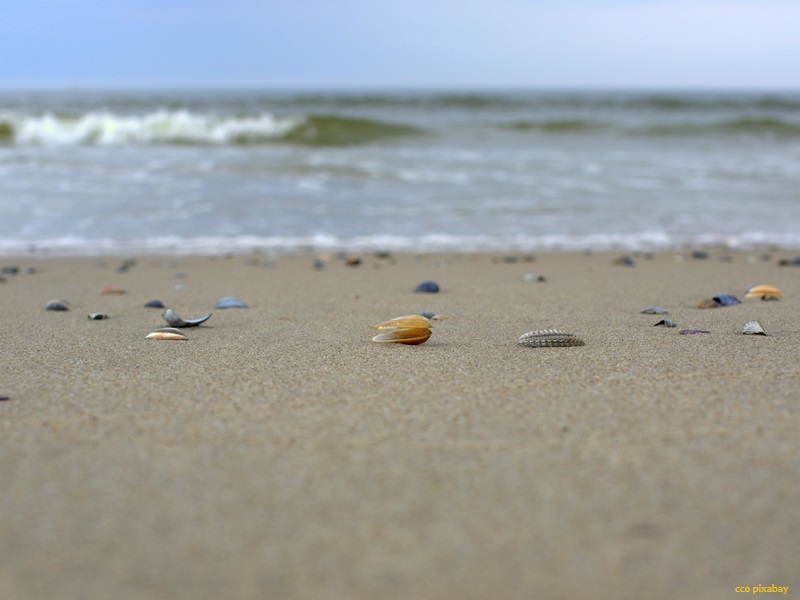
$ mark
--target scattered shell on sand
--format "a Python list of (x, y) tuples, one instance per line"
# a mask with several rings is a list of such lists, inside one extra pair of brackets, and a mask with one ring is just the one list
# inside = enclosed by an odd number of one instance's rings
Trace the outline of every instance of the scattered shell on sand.
[(432, 281), (425, 281), (416, 286), (413, 292), (424, 293), (438, 293), (440, 290), (439, 286), (436, 282)]
[(720, 294), (708, 299), (702, 300), (697, 304), (697, 308), (703, 309), (712, 308), (717, 308), (727, 306), (731, 306), (742, 303), (739, 299), (734, 296), (727, 294)]
[(168, 308), (162, 313), (162, 317), (170, 326), (179, 328), (184, 327), (192, 327), (200, 325), (209, 319), (212, 315), (212, 313), (193, 319), (185, 320), (179, 317), (172, 309)]
[(123, 288), (109, 284), (104, 286), (98, 290), (98, 295), (122, 295), (126, 293), (126, 290)]
[(734, 305), (741, 304), (741, 301), (736, 297), (732, 295), (726, 294), (720, 294), (711, 298), (722, 306), (730, 306)]
[(695, 306), (700, 309), (718, 308), (722, 306), (721, 304), (712, 299), (703, 299)]
[(50, 300), (46, 305), (46, 310), (51, 311), (69, 311), (68, 305), (69, 303), (63, 300)]
[(633, 267), (635, 266), (635, 262), (632, 257), (626, 255), (617, 258), (613, 260), (612, 264), (619, 266)]
[(663, 315), (670, 314), (667, 310), (658, 306), (650, 306), (644, 308), (640, 310), (640, 314), (654, 314)]
[(773, 300), (778, 299), (782, 295), (779, 289), (776, 287), (768, 285), (757, 285), (749, 288), (745, 297), (750, 298), (755, 297), (759, 297), (763, 300)]
[(350, 267), (356, 267), (362, 264), (362, 260), (360, 256), (354, 256), (356, 255), (352, 256), (347, 256), (345, 259), (345, 264)]
[(526, 333), (520, 336), (517, 342), (518, 345), (529, 347), (559, 347), (584, 346), (585, 342), (573, 334), (565, 333), (557, 329), (547, 329), (545, 330), (537, 330)]
[(144, 304), (144, 307), (149, 308), (165, 308), (165, 306), (162, 301), (158, 300), (159, 299), (155, 299), (149, 301)]
[(668, 328), (673, 328), (677, 326), (676, 324), (671, 321), (667, 319), (662, 319), (653, 326), (662, 326)]
[(236, 298), (232, 297), (224, 297), (217, 301), (214, 307), (216, 309), (243, 308), (248, 308), (247, 304), (240, 300)]
[(87, 316), (89, 320), (104, 320), (109, 318), (107, 314), (103, 313), (91, 313)]
[(155, 330), (146, 336), (146, 339), (165, 340), (184, 341), (189, 339), (178, 329), (169, 327), (167, 328), (161, 328)]
[(763, 327), (760, 322), (756, 321), (752, 321), (745, 324), (742, 331), (743, 334), (752, 335), (760, 335), (765, 336), (767, 335)]
[(800, 256), (790, 259), (780, 259), (778, 262), (778, 266), (800, 266)]
[(371, 329), (384, 331), (371, 339), (375, 342), (392, 342), (410, 345), (415, 345), (425, 343), (431, 336), (431, 331), (432, 323), (426, 317), (419, 315), (407, 315), (391, 319), (378, 325), (372, 326)]

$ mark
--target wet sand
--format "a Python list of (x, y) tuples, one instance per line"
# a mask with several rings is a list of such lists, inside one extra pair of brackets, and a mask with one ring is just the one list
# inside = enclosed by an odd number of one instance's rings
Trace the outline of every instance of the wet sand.
[[(736, 598), (735, 586), (789, 586), (789, 597), (800, 591), (800, 270), (776, 264), (792, 252), (713, 252), (703, 261), (675, 251), (636, 256), (634, 268), (612, 264), (617, 254), (547, 253), (507, 262), (502, 255), (367, 256), (354, 268), (334, 256), (315, 271), (312, 257), (140, 258), (124, 273), (117, 273), (121, 258), (0, 259), (22, 270), (0, 282), (1, 307), (0, 451), (0, 597), (12, 599), (295, 598), (389, 599), (464, 598)], [(375, 345), (369, 325), (425, 309), (445, 316), (424, 346)], [(145, 341), (145, 334), (167, 324), (143, 303), (156, 297), (186, 319), (214, 312), (206, 325), (185, 330), (185, 342)], [(584, 347), (532, 349), (515, 345), (520, 333), (553, 327), (581, 336)], [(777, 303), (743, 298), (749, 284), (775, 284), (785, 295)], [(736, 294), (742, 305), (699, 311), (696, 302), (720, 293)], [(638, 314), (648, 304), (665, 307), (678, 328), (652, 327), (662, 316)], [(240, 297), (250, 308), (213, 310), (222, 296)], [(741, 327), (758, 319), (770, 336), (743, 336)], [(70, 301), (69, 312), (46, 312), (43, 306), (54, 297)], [(438, 295), (411, 292), (424, 279), (440, 283)], [(124, 295), (99, 296), (97, 290), (110, 283), (128, 290)], [(680, 336), (679, 329), (705, 329), (710, 334)], [(89, 321), (91, 312), (107, 312), (109, 320)], [(545, 277), (543, 283), (523, 280), (528, 272)]]

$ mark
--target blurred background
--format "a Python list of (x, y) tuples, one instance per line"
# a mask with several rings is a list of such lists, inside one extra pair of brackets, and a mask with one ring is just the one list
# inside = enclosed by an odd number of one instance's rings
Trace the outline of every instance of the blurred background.
[(703, 245), (800, 247), (800, 38), (793, 29), (800, 20), (797, 2), (621, 1), (604, 2), (495, 0), (406, 2), (317, 0), (298, 4), (236, 0), (223, 5), (206, 1), (11, 1), (0, 8), (0, 241), (0, 254), (215, 253), (224, 251), (421, 250), (653, 249)]

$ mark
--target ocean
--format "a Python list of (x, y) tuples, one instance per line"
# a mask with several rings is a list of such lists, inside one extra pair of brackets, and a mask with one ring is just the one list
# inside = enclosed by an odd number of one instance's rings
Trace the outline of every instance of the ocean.
[(510, 251), (627, 249), (646, 250), (707, 246), (800, 248), (800, 93), (535, 91), (299, 91), (74, 91), (0, 92), (0, 255), (41, 255), (275, 253), (397, 251)]

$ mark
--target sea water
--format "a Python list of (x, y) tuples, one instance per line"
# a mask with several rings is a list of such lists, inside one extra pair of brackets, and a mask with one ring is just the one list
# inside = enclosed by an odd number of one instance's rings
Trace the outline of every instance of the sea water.
[(361, 251), (533, 251), (547, 249), (656, 249), (706, 245), (800, 247), (800, 93), (713, 92), (447, 91), (296, 92), (282, 91), (74, 91), (0, 92), (0, 255), (57, 254)]

